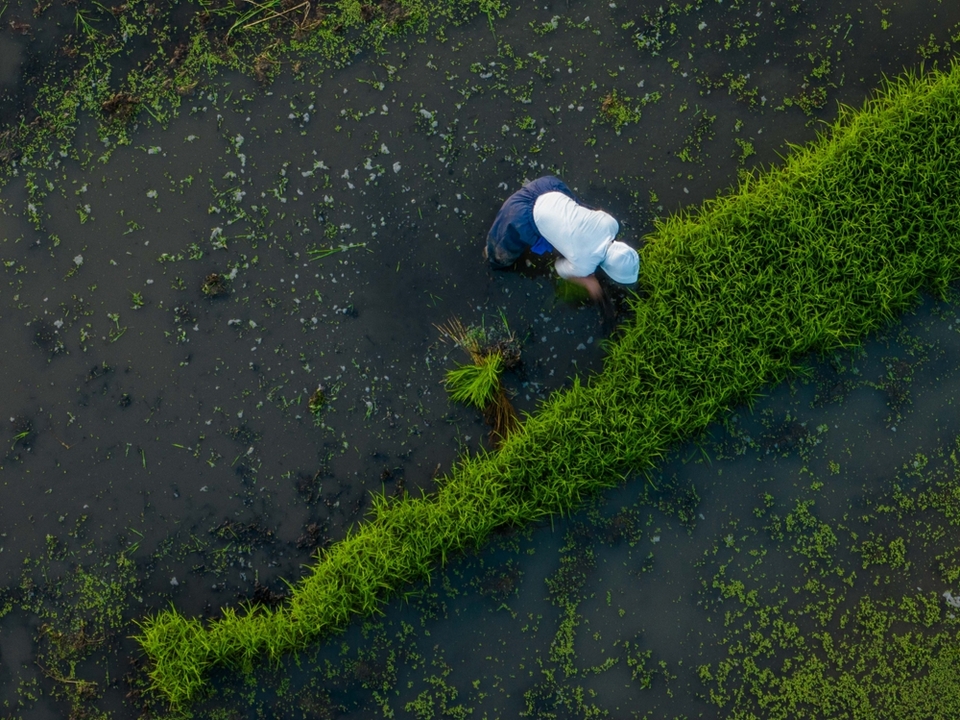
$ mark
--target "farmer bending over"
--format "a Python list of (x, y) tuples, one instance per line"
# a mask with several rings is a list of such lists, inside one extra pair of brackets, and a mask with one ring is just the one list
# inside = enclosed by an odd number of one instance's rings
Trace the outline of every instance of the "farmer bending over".
[(606, 212), (588, 209), (580, 204), (570, 189), (557, 177), (545, 176), (531, 182), (508, 198), (499, 212), (488, 235), (484, 254), (493, 269), (501, 269), (511, 266), (528, 249), (538, 256), (553, 250), (559, 254), (554, 266), (560, 277), (583, 286), (595, 302), (603, 300), (603, 293), (594, 273), (599, 266), (613, 282), (626, 285), (634, 284), (638, 280), (639, 254), (628, 245), (615, 239), (619, 229), (618, 222)]

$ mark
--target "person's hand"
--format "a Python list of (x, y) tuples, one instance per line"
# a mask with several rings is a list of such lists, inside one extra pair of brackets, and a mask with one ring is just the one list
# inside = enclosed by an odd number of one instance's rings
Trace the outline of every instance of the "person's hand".
[(593, 302), (599, 304), (604, 300), (604, 294), (600, 285), (594, 274), (584, 277), (571, 277), (567, 279), (585, 288)]

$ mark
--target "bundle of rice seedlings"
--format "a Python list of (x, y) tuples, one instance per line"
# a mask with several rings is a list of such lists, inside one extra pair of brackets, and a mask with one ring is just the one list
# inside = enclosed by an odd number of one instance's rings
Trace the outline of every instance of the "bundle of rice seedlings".
[(474, 406), (483, 412), (495, 400), (495, 396), (504, 394), (500, 378), (503, 367), (502, 355), (495, 352), (477, 358), (473, 364), (461, 365), (447, 372), (444, 382), (447, 390), (453, 400)]
[(479, 364), (485, 353), (484, 346), (486, 342), (486, 334), (481, 327), (465, 327), (457, 317), (453, 317), (445, 324), (435, 326), (445, 338), (450, 340), (457, 346), (463, 349), (468, 353), (475, 364)]
[[(487, 342), (487, 336), (482, 328), (466, 328), (458, 318), (453, 318), (444, 325), (437, 326), (438, 330), (469, 354), (474, 363), (470, 365), (460, 365), (447, 372), (444, 383), (452, 399), (480, 409), (491, 428), (490, 437), (491, 444), (496, 448), (520, 425), (518, 416), (509, 399), (500, 379), (503, 371), (508, 364), (512, 367), (520, 358), (513, 335), (490, 346)], [(505, 357), (505, 349), (509, 350), (509, 357)]]
[(562, 301), (577, 305), (586, 304), (591, 300), (588, 292), (585, 287), (562, 278), (558, 278), (555, 289), (556, 296)]

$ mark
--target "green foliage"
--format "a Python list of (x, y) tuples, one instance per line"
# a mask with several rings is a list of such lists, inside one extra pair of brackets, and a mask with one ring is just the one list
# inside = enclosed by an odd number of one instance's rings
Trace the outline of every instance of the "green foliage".
[[(263, 657), (275, 660), (345, 626), (353, 617), (376, 613), (389, 598), (460, 550), (482, 543), (496, 527), (522, 524), (573, 509), (595, 491), (621, 483), (625, 475), (650, 467), (677, 441), (697, 434), (735, 402), (746, 400), (795, 371), (806, 353), (849, 347), (915, 302), (925, 287), (942, 294), (960, 274), (960, 113), (960, 65), (954, 63), (948, 72), (897, 81), (859, 112), (845, 110), (828, 135), (789, 156), (781, 169), (745, 175), (737, 192), (661, 222), (642, 251), (641, 282), (648, 294), (634, 304), (635, 315), (609, 350), (604, 373), (553, 397), (517, 431), (504, 440), (500, 451), (466, 459), (426, 498), (377, 498), (366, 522), (326, 552), (278, 610), (226, 612), (206, 626), (167, 610), (143, 621), (140, 641), (152, 662), (151, 676), (156, 688), (174, 703), (190, 700), (202, 689), (204, 672), (217, 663), (245, 669)], [(787, 532), (800, 540), (811, 566), (822, 569), (837, 538), (804, 508), (797, 507), (787, 521)], [(921, 648), (937, 671), (910, 688), (910, 697), (922, 699), (956, 656), (956, 643)], [(730, 582), (727, 597), (751, 597)]]
[(651, 650), (641, 650), (638, 643), (631, 643), (628, 641), (624, 643), (626, 655), (626, 662), (631, 672), (631, 678), (643, 689), (648, 689), (652, 686), (653, 678), (657, 671), (650, 667), (650, 663), (652, 654)]
[[(285, 62), (300, 67), (303, 58), (337, 67), (346, 65), (364, 49), (382, 50), (385, 41), (411, 31), (443, 33), (444, 26), (459, 25), (482, 13), (491, 19), (507, 14), (501, 0), (469, 0), (461, 3), (444, 0), (399, 0), (378, 4), (344, 0), (326, 3), (268, 1), (264, 2), (216, 4), (202, 1), (190, 9), (176, 3), (161, 7), (148, 2), (132, 2), (110, 8), (98, 3), (74, 10), (74, 32), (64, 54), (73, 59), (66, 72), (46, 78), (32, 106), (38, 121), (13, 129), (0, 143), (0, 150), (16, 144), (24, 167), (44, 164), (53, 149), (70, 148), (73, 136), (84, 115), (102, 119), (98, 134), (109, 142), (101, 159), (107, 159), (117, 145), (129, 143), (128, 129), (134, 119), (167, 123), (184, 100), (215, 73), (226, 67), (266, 82), (273, 78)], [(152, 38), (181, 37), (185, 32), (188, 38), (175, 49)], [(116, 67), (132, 67), (125, 75), (117, 75)]]
[[(939, 585), (926, 560), (940, 558), (944, 582), (952, 587), (960, 576), (955, 571), (954, 512), (957, 504), (956, 455), (937, 452), (942, 462), (919, 472), (908, 466), (894, 480), (892, 493), (875, 498), (866, 495), (861, 501), (859, 522), (866, 527), (894, 526), (901, 535), (891, 539), (871, 530), (865, 539), (835, 515), (829, 522), (814, 517), (814, 500), (800, 500), (785, 521), (787, 532), (763, 544), (773, 560), (771, 566), (743, 556), (718, 557), (712, 585), (721, 595), (704, 594), (704, 604), (716, 603), (715, 612), (724, 616), (726, 657), (697, 671), (708, 690), (710, 701), (726, 718), (743, 719), (761, 717), (776, 720), (807, 718), (908, 718), (953, 717), (960, 713), (960, 687), (956, 672), (960, 624), (955, 611), (960, 600), (951, 591), (921, 590), (920, 583)], [(800, 558), (800, 566), (792, 573), (783, 558)]]

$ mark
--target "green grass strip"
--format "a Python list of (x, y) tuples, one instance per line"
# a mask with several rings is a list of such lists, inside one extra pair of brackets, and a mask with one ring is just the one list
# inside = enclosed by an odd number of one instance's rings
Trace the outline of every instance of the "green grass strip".
[(603, 373), (554, 397), (495, 453), (464, 459), (434, 494), (419, 499), (377, 500), (368, 518), (350, 536), (327, 551), (280, 609), (232, 612), (204, 626), (169, 609), (143, 621), (139, 641), (150, 658), (153, 687), (175, 705), (190, 700), (203, 688), (205, 671), (219, 663), (246, 670), (264, 657), (276, 660), (342, 628), (354, 618), (382, 611), (385, 602), (461, 549), (482, 543), (493, 529), (571, 511), (589, 494), (621, 483), (626, 476), (652, 466), (675, 443), (696, 434), (727, 409), (795, 371), (805, 354), (853, 344), (915, 302), (924, 288), (943, 294), (949, 282), (960, 276), (960, 65), (946, 72), (894, 81), (859, 111), (845, 110), (830, 131), (808, 147), (796, 148), (781, 167), (744, 178), (738, 190), (659, 224), (644, 248), (641, 283), (649, 295), (635, 304), (635, 317), (610, 350)]

